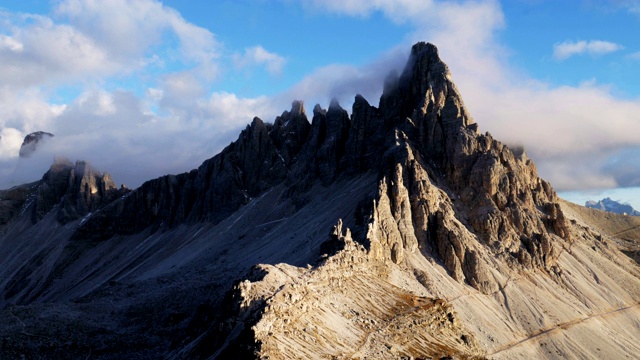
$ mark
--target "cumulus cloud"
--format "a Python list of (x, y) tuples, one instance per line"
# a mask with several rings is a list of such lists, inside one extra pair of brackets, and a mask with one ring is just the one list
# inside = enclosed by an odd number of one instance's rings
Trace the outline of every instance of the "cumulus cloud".
[[(208, 94), (204, 87), (218, 76), (222, 46), (211, 32), (188, 22), (176, 11), (155, 0), (117, 0), (105, 2), (94, 0), (64, 0), (55, 2), (51, 16), (4, 12), (0, 13), (0, 143), (0, 188), (38, 179), (50, 165), (55, 154), (91, 161), (99, 168), (109, 170), (115, 178), (134, 186), (155, 176), (189, 170), (220, 149), (228, 139), (264, 107), (265, 99), (245, 99), (222, 93)], [(35, 156), (27, 161), (18, 159), (19, 148), (25, 135), (38, 130), (50, 131), (57, 136), (38, 150)], [(105, 83), (115, 78), (119, 81), (129, 79), (139, 83), (144, 76), (152, 85), (142, 96), (126, 90), (109, 90)], [(76, 85), (81, 94), (67, 104), (55, 104), (50, 101), (58, 85)], [(161, 71), (166, 75), (153, 76)]]
[(188, 60), (205, 63), (218, 57), (220, 45), (213, 34), (207, 30), (187, 22), (177, 11), (153, 0), (111, 0), (107, 2), (95, 0), (64, 0), (55, 8), (55, 13), (63, 18), (68, 20), (85, 34), (89, 34), (94, 41), (109, 50), (110, 55), (127, 58), (138, 58), (144, 56), (149, 47), (160, 43), (165, 32), (172, 32), (179, 39), (179, 53)]
[(256, 46), (254, 47), (246, 48), (243, 54), (235, 54), (234, 59), (236, 67), (241, 68), (258, 65), (263, 65), (269, 74), (274, 75), (280, 75), (286, 62), (285, 58), (277, 54), (268, 51), (261, 46)]
[(624, 47), (618, 44), (606, 41), (598, 40), (594, 40), (586, 41), (583, 40), (579, 41), (565, 41), (554, 45), (553, 55), (556, 60), (563, 60), (575, 55), (587, 54), (594, 55), (602, 55), (622, 50)]
[(24, 48), (23, 44), (15, 39), (11, 37), (3, 35), (0, 35), (0, 49), (4, 50), (8, 50), (14, 52), (21, 52)]
[(0, 69), (0, 76), (3, 80), (3, 86), (10, 86), (16, 89), (23, 89), (31, 86), (42, 85), (47, 85), (55, 81), (64, 80), (72, 82), (88, 77), (97, 77), (115, 72), (119, 65), (112, 60), (103, 49), (96, 45), (92, 39), (70, 26), (56, 24), (48, 17), (29, 15), (21, 15), (12, 17), (13, 25), (10, 35), (4, 35), (0, 41), (0, 61), (3, 65)]
[(304, 100), (308, 105), (307, 110), (317, 103), (326, 108), (333, 98), (337, 99), (343, 108), (350, 112), (356, 93), (363, 96), (376, 107), (383, 88), (384, 80), (391, 71), (401, 72), (410, 50), (409, 45), (403, 44), (387, 51), (378, 58), (367, 64), (360, 66), (333, 64), (321, 67), (305, 77), (289, 89), (271, 98), (274, 104), (282, 106), (290, 103), (292, 99)]
[[(4, 12), (0, 13), (0, 167), (0, 189), (38, 179), (46, 171), (56, 154), (92, 162), (97, 168), (110, 171), (116, 180), (135, 186), (153, 177), (189, 170), (219, 150), (256, 114), (264, 114), (269, 107), (265, 98), (247, 99), (224, 93), (207, 93), (205, 86), (218, 76), (222, 46), (211, 32), (188, 22), (176, 11), (155, 0), (117, 0), (105, 2), (94, 0), (64, 0), (56, 2), (51, 16)], [(17, 158), (20, 146), (26, 134), (41, 130), (54, 133), (55, 137), (27, 160)], [(128, 90), (110, 90), (106, 83), (112, 78), (133, 80), (140, 85), (142, 78), (153, 78), (147, 91), (140, 95)], [(57, 86), (77, 84), (79, 95), (66, 104), (51, 103)], [(276, 60), (271, 59), (270, 69), (277, 68)], [(165, 74), (156, 77), (160, 69)]]
[(53, 17), (29, 14), (2, 12), (0, 26), (3, 33), (0, 37), (0, 77), (3, 81), (3, 85), (21, 89), (32, 86), (66, 83), (98, 81), (107, 76), (129, 74), (158, 63), (154, 52), (161, 43), (164, 35), (171, 34), (177, 38), (177, 45), (165, 58), (195, 67), (200, 70), (199, 76), (211, 81), (218, 73), (218, 64), (215, 60), (220, 56), (221, 46), (210, 31), (187, 22), (174, 10), (152, 0), (115, 0), (106, 2), (93, 0), (64, 0), (57, 3)]

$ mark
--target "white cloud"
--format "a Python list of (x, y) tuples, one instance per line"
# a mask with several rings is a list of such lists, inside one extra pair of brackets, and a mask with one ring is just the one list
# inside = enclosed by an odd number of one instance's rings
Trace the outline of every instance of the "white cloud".
[(285, 58), (277, 54), (268, 51), (261, 46), (254, 46), (256, 47), (246, 48), (243, 54), (235, 54), (234, 59), (236, 67), (241, 68), (258, 65), (264, 65), (268, 73), (272, 75), (281, 75), (282, 69), (286, 62)]
[[(72, 159), (85, 159), (114, 174), (114, 178), (138, 186), (141, 181), (167, 173), (189, 170), (218, 150), (226, 132), (242, 128), (232, 110), (225, 117), (214, 109), (229, 107), (230, 99), (209, 98), (202, 86), (217, 77), (222, 46), (211, 32), (188, 22), (176, 11), (153, 0), (115, 0), (106, 2), (94, 0), (63, 0), (55, 2), (54, 14), (49, 16), (4, 12), (0, 14), (0, 133), (0, 188), (39, 178), (50, 164), (54, 153), (65, 155)], [(118, 81), (149, 79), (155, 70), (177, 69), (174, 73), (153, 78), (150, 83), (152, 89), (141, 98), (128, 91), (104, 90), (111, 79)], [(27, 162), (18, 160), (18, 151), (25, 135), (40, 130), (52, 132), (56, 137)], [(77, 86), (82, 93), (68, 105), (51, 104), (52, 93), (61, 85)], [(243, 116), (250, 111), (259, 111), (260, 101), (236, 98), (237, 112)], [(248, 116), (242, 120), (242, 126), (252, 118)]]
[(50, 104), (42, 92), (35, 89), (24, 90), (18, 93), (7, 86), (0, 86), (0, 130), (3, 134), (0, 140), (0, 160), (4, 160), (15, 159), (18, 155), (19, 149), (23, 138), (29, 133), (40, 130), (45, 129), (50, 125), (52, 120), (64, 110), (64, 105), (60, 105)]
[(0, 129), (0, 159), (9, 159), (15, 156), (14, 151), (17, 149), (19, 149), (24, 137), (20, 131), (14, 128), (8, 127)]
[(636, 60), (640, 60), (640, 51), (638, 51), (628, 55), (627, 57), (630, 59)]
[[(173, 101), (166, 97), (180, 94), (153, 88), (145, 99), (141, 99), (131, 92), (119, 91), (90, 90), (80, 95), (74, 102), (63, 109), (50, 121), (46, 129), (56, 135), (27, 160), (17, 160), (17, 153), (26, 133), (17, 129), (5, 127), (0, 134), (0, 189), (39, 179), (49, 167), (55, 155), (61, 155), (73, 160), (80, 159), (88, 161), (97, 168), (111, 173), (115, 181), (124, 183), (130, 186), (138, 186), (144, 181), (170, 173), (176, 174), (190, 170), (219, 151), (238, 135), (241, 129), (249, 123), (254, 116), (258, 115), (270, 121), (277, 113), (272, 106), (272, 101), (266, 97), (252, 98), (242, 98), (230, 93), (220, 92), (194, 99), (190, 102)], [(146, 111), (151, 104), (159, 108), (160, 115)]]
[(23, 44), (11, 37), (3, 35), (0, 35), (0, 49), (5, 50), (5, 49), (10, 51), (17, 52), (21, 52), (24, 48)]
[[(93, 0), (64, 0), (56, 3), (54, 18), (40, 15), (3, 12), (0, 28), (4, 33), (0, 38), (0, 75), (3, 85), (23, 89), (27, 87), (79, 82), (83, 83), (98, 82), (113, 75), (130, 75), (149, 67), (166, 65), (164, 60), (175, 62), (198, 71), (198, 77), (204, 81), (212, 81), (219, 74), (218, 59), (222, 50), (221, 46), (210, 31), (187, 22), (179, 13), (155, 0), (114, 0), (105, 2)], [(163, 40), (169, 34), (175, 36), (177, 44), (170, 44)], [(157, 51), (162, 52), (163, 59), (158, 59)]]
[(88, 77), (93, 79), (115, 72), (119, 65), (113, 62), (104, 50), (95, 44), (92, 39), (70, 26), (56, 24), (47, 17), (28, 15), (14, 17), (14, 22), (21, 26), (14, 26), (11, 36), (4, 36), (0, 48), (0, 61), (3, 65), (0, 69), (0, 77), (3, 81), (3, 86), (11, 86), (17, 89), (23, 89), (30, 86), (47, 85), (55, 81), (61, 81), (74, 82)]
[[(350, 112), (355, 95), (359, 94), (366, 98), (372, 105), (376, 105), (382, 91), (385, 77), (393, 70), (401, 72), (410, 50), (408, 44), (391, 49), (372, 62), (360, 67), (335, 64), (325, 66), (317, 69), (286, 91), (272, 98), (275, 104), (285, 106), (293, 99), (304, 100), (307, 105), (306, 109), (310, 111), (316, 103), (325, 108), (329, 105), (331, 99), (336, 98), (344, 109)], [(307, 116), (313, 116), (309, 112)]]
[(621, 8), (626, 10), (630, 13), (640, 14), (640, 1), (636, 0), (613, 0), (602, 3), (596, 2), (589, 4), (591, 5), (599, 5), (605, 9), (611, 9), (612, 7), (615, 9), (619, 9)]
[(558, 60), (563, 60), (575, 55), (587, 54), (594, 55), (602, 55), (618, 51), (625, 48), (621, 45), (607, 41), (595, 40), (586, 41), (583, 40), (574, 42), (572, 41), (567, 41), (555, 44), (553, 54), (554, 58)]
[(314, 8), (354, 16), (367, 16), (376, 10), (384, 13), (394, 21), (402, 23), (415, 16), (424, 14), (434, 7), (434, 1), (430, 0), (367, 0), (302, 0), (303, 3)]
[(76, 27), (93, 38), (98, 43), (110, 50), (111, 55), (130, 57), (142, 57), (149, 47), (160, 43), (165, 32), (170, 31), (178, 37), (180, 44), (180, 54), (184, 56), (189, 60), (201, 63), (210, 61), (218, 57), (219, 45), (212, 33), (205, 29), (194, 25), (188, 22), (176, 11), (155, 0), (112, 0), (108, 1), (88, 0), (65, 0), (59, 3), (55, 11), (58, 15), (68, 20)]

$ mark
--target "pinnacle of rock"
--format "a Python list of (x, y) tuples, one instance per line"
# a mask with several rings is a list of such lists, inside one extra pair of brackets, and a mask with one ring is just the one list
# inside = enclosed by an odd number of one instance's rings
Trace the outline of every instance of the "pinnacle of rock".
[[(307, 120), (302, 101), (294, 101), (290, 110), (277, 117), (272, 125), (255, 118), (234, 143), (192, 173), (151, 180), (124, 200), (126, 204), (103, 211), (85, 224), (78, 234), (98, 234), (107, 225), (117, 233), (121, 221), (128, 231), (139, 231), (149, 226), (170, 225), (205, 219), (219, 221), (275, 185), (286, 182), (291, 197), (301, 196), (316, 182), (328, 187), (339, 179), (370, 171), (380, 174), (380, 188), (373, 209), (368, 205), (359, 212), (364, 216), (359, 221), (370, 229), (355, 229), (356, 240), (372, 245), (372, 254), (399, 264), (404, 262), (407, 255), (423, 249), (425, 255), (438, 257), (452, 276), (485, 292), (496, 290), (498, 285), (488, 270), (496, 257), (513, 267), (532, 268), (553, 266), (557, 253), (554, 237), (568, 239), (567, 226), (553, 189), (537, 175), (535, 167), (529, 159), (517, 155), (488, 134), (480, 135), (434, 45), (426, 43), (415, 44), (401, 77), (390, 75), (378, 109), (357, 95), (350, 116), (334, 98), (327, 111), (315, 105), (311, 123)], [(150, 197), (163, 210), (147, 211)], [(127, 208), (136, 209), (133, 213), (126, 213)]]
[(29, 134), (25, 137), (21, 146), (19, 153), (19, 158), (29, 158), (37, 150), (38, 144), (43, 142), (55, 136), (50, 133), (42, 131), (38, 131)]
[(42, 184), (38, 187), (33, 216), (37, 220), (41, 219), (59, 204), (57, 218), (62, 224), (81, 217), (114, 200), (121, 193), (116, 188), (115, 184), (108, 173), (102, 174), (85, 161), (78, 161), (74, 164), (64, 157), (57, 157), (48, 172), (42, 177)]

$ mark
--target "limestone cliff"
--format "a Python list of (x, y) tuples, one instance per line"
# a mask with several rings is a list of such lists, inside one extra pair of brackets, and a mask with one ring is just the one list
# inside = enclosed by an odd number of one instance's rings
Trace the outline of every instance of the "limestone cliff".
[[(388, 75), (378, 107), (357, 95), (350, 114), (334, 99), (326, 109), (316, 104), (309, 122), (303, 102), (297, 101), (271, 124), (255, 118), (226, 149), (190, 172), (153, 179), (132, 191), (116, 190), (110, 178), (81, 163), (56, 163), (36, 186), (1, 193), (13, 217), (22, 206), (37, 220), (11, 229), (0, 241), (0, 271), (1, 305), (21, 305), (0, 313), (0, 333), (6, 340), (7, 357), (39, 350), (55, 358), (65, 351), (66, 356), (116, 358), (341, 358), (484, 358), (622, 357), (640, 351), (637, 343), (640, 293), (640, 267), (617, 250), (620, 243), (637, 252), (626, 228), (593, 227), (588, 216), (561, 203), (550, 184), (539, 178), (534, 164), (521, 149), (513, 150), (478, 129), (433, 44), (416, 43), (402, 73)], [(57, 345), (49, 338), (63, 339), (74, 346)]]

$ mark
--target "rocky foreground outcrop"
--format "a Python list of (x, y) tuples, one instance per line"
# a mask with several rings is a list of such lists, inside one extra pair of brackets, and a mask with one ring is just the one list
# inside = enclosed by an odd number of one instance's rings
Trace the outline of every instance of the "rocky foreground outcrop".
[[(80, 164), (56, 163), (31, 192), (34, 200), (23, 207), (37, 223), (21, 233), (12, 227), (11, 237), (0, 237), (0, 250), (11, 254), (10, 259), (0, 259), (0, 284), (8, 311), (0, 312), (9, 355), (18, 355), (38, 347), (53, 356), (72, 346), (56, 347), (28, 335), (36, 332), (48, 339), (61, 336), (73, 346), (73, 357), (136, 358), (369, 358), (596, 357), (603, 354), (615, 358), (639, 350), (634, 322), (639, 321), (640, 268), (616, 249), (615, 233), (593, 229), (581, 214), (562, 205), (551, 185), (538, 177), (535, 166), (522, 149), (512, 149), (478, 130), (435, 46), (423, 42), (414, 45), (403, 73), (388, 75), (378, 107), (357, 95), (350, 114), (335, 100), (325, 109), (316, 104), (309, 122), (302, 101), (297, 101), (271, 124), (255, 118), (226, 149), (190, 172), (151, 180), (134, 190), (116, 189), (109, 177)], [(28, 255), (32, 237), (41, 242), (35, 256)], [(93, 336), (79, 336), (63, 327), (86, 329)], [(79, 313), (91, 320), (78, 326)]]

